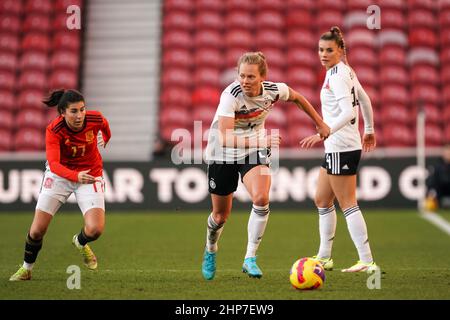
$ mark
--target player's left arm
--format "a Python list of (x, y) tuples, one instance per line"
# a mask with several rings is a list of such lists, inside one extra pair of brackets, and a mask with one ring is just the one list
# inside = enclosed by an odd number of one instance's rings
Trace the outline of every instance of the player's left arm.
[(103, 115), (102, 117), (103, 119), (102, 124), (100, 130), (102, 134), (103, 146), (105, 148), (111, 137), (111, 132), (108, 121), (107, 120)]
[(373, 150), (376, 146), (376, 139), (374, 127), (373, 108), (369, 97), (358, 80), (356, 78), (358, 97), (359, 103), (364, 122), (364, 132), (362, 140), (362, 146), (364, 151), (369, 152)]

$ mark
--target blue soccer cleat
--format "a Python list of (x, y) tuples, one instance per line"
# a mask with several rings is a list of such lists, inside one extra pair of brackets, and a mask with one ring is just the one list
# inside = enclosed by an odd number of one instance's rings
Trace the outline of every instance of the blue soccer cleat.
[(216, 270), (216, 253), (214, 252), (212, 253), (208, 252), (205, 248), (202, 265), (202, 271), (203, 277), (207, 280), (211, 280), (214, 278)]
[(255, 257), (251, 257), (244, 259), (244, 264), (243, 262), (242, 270), (243, 272), (248, 274), (249, 277), (257, 278), (261, 278), (262, 276), (262, 272), (261, 270), (256, 263), (256, 255)]

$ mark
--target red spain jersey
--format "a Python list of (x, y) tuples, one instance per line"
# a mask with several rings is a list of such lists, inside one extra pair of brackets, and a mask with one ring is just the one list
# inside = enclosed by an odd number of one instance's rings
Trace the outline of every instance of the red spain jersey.
[(99, 111), (87, 111), (82, 131), (74, 131), (69, 128), (64, 118), (60, 116), (54, 120), (47, 126), (46, 133), (46, 154), (49, 167), (51, 171), (59, 176), (78, 183), (78, 172), (90, 169), (89, 174), (95, 177), (102, 176), (103, 165), (101, 156), (97, 146), (97, 134), (101, 130), (105, 144), (110, 140), (111, 134), (108, 122)]

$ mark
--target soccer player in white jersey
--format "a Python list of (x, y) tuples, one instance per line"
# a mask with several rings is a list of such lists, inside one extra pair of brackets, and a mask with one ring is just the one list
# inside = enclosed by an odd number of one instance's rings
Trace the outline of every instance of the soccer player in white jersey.
[[(330, 136), (324, 141), (325, 151), (325, 159), (320, 170), (315, 198), (315, 203), (318, 209), (319, 215), (320, 249), (315, 258), (321, 262), (326, 270), (332, 270), (333, 264), (331, 257), (332, 246), (336, 227), (336, 213), (334, 202), (336, 198), (345, 216), (349, 232), (358, 252), (359, 260), (356, 264), (341, 271), (346, 272), (355, 272), (372, 271), (377, 268), (370, 249), (366, 224), (357, 202), (356, 195), (356, 174), (361, 155), (361, 150), (368, 152), (375, 148), (376, 143), (371, 102), (358, 80), (353, 70), (347, 63), (345, 45), (342, 33), (338, 27), (332, 27), (329, 32), (324, 33), (321, 37), (319, 43), (319, 57), (322, 64), (327, 70), (325, 80), (321, 90), (322, 113), (325, 121), (331, 128)], [(301, 147), (308, 148), (324, 139), (316, 135), (301, 140)], [(361, 106), (365, 127), (365, 131), (361, 142), (358, 125), (358, 106)]]
[(242, 270), (251, 277), (260, 278), (263, 273), (256, 263), (256, 252), (263, 236), (269, 216), (269, 194), (271, 178), (268, 168), (269, 164), (270, 148), (277, 148), (282, 138), (276, 133), (266, 134), (264, 127), (265, 120), (276, 101), (280, 100), (293, 102), (308, 114), (315, 123), (319, 136), (326, 138), (329, 134), (329, 128), (311, 105), (302, 95), (290, 88), (284, 83), (276, 83), (265, 80), (268, 68), (264, 55), (260, 52), (249, 52), (242, 55), (237, 63), (238, 79), (227, 87), (222, 93), (218, 107), (210, 129), (206, 151), (206, 160), (208, 164), (208, 179), (212, 202), (212, 211), (207, 220), (207, 235), (202, 267), (202, 272), (205, 279), (210, 280), (214, 278), (216, 270), (216, 253), (218, 248), (217, 244), (225, 223), (231, 212), (233, 195), (238, 185), (239, 173), (243, 183), (250, 195), (253, 204), (248, 223), (248, 244)]

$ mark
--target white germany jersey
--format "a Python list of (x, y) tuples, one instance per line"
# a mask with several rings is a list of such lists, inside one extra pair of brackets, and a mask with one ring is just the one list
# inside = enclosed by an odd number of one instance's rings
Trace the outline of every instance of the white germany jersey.
[(340, 129), (336, 132), (332, 133), (324, 142), (325, 149), (325, 153), (350, 151), (362, 149), (361, 140), (358, 126), (359, 124), (358, 120), (359, 112), (358, 92), (361, 86), (358, 81), (352, 69), (341, 61), (336, 65), (328, 70), (321, 91), (320, 95), (322, 107), (322, 115), (326, 124), (331, 127), (342, 111), (338, 103), (339, 100), (348, 97), (352, 100), (352, 108), (354, 108), (355, 117)]
[(219, 116), (230, 117), (234, 118), (234, 134), (241, 137), (256, 137), (261, 138), (265, 136), (264, 122), (273, 106), (274, 103), (279, 100), (287, 101), (289, 97), (289, 91), (288, 86), (284, 83), (276, 83), (268, 81), (262, 82), (262, 94), (255, 97), (249, 97), (245, 95), (238, 81), (236, 81), (231, 84), (222, 92), (219, 104), (213, 120), (211, 126), (208, 138), (208, 142), (205, 155), (206, 161), (223, 161), (225, 162), (242, 160), (251, 153), (257, 151), (257, 148), (227, 148), (222, 146), (219, 140), (218, 131), (218, 122)]

